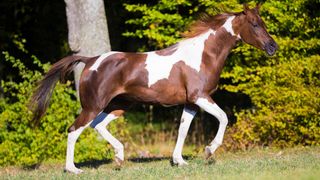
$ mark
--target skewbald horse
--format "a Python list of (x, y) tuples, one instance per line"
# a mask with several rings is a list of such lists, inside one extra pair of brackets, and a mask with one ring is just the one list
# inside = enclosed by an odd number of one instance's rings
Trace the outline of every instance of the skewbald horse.
[(115, 161), (120, 165), (124, 160), (124, 145), (110, 134), (106, 127), (110, 122), (123, 114), (131, 103), (138, 102), (151, 104), (172, 105), (185, 104), (182, 114), (178, 137), (173, 154), (173, 163), (179, 165), (187, 165), (182, 156), (182, 148), (191, 122), (199, 108), (219, 119), (219, 128), (216, 136), (213, 140), (205, 149), (205, 153), (208, 159), (222, 143), (224, 134), (228, 121), (227, 115), (214, 101), (210, 96), (217, 88), (219, 78), (227, 57), (231, 50), (240, 40), (266, 52), (270, 56), (276, 52), (278, 45), (268, 33), (265, 24), (259, 15), (260, 3), (255, 8), (251, 9), (245, 4), (243, 12), (235, 13), (225, 13), (214, 16), (207, 16), (197, 21), (190, 27), (190, 31), (186, 34), (186, 38), (178, 43), (165, 49), (151, 52), (140, 53), (110, 52), (94, 57), (68, 56), (55, 63), (40, 83), (32, 98), (31, 102), (34, 106), (34, 118), (38, 121), (44, 114), (48, 106), (51, 95), (56, 83), (59, 79), (63, 81), (65, 76), (72, 71), (75, 65), (80, 62), (86, 64), (80, 79), (79, 91), (82, 111), (68, 131), (68, 138), (66, 162), (66, 170), (75, 173), (83, 172), (74, 165), (74, 150), (76, 141), (84, 129), (89, 126), (96, 129), (115, 149)]

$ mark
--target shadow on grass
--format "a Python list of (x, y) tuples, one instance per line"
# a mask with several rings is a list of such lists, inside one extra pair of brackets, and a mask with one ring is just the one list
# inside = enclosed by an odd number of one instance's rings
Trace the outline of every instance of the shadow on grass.
[[(128, 161), (136, 163), (140, 163), (153, 162), (157, 161), (168, 160), (172, 161), (172, 157), (171, 156), (167, 156), (165, 157), (148, 157), (144, 158), (146, 157), (138, 158), (129, 158)], [(189, 160), (194, 158), (194, 156), (188, 155), (187, 156), (183, 156), (183, 157), (185, 160)]]
[[(89, 168), (94, 168), (96, 169), (103, 165), (108, 164), (109, 164), (113, 163), (113, 159), (104, 159), (102, 160), (91, 160), (79, 163), (76, 163), (76, 166), (80, 168), (86, 167)], [(131, 158), (127, 159), (127, 161), (135, 163), (145, 163), (161, 161), (165, 160), (169, 160), (172, 166), (173, 165), (172, 158), (173, 157), (141, 157), (143, 158), (138, 157), (136, 158)], [(184, 156), (182, 157), (186, 160), (189, 160), (194, 158), (194, 156), (189, 155), (188, 156)]]
[(41, 163), (36, 163), (38, 164), (28, 165), (22, 166), (22, 169), (28, 171), (39, 169), (39, 168), (41, 165)]
[(111, 159), (104, 159), (102, 160), (91, 160), (79, 163), (75, 163), (76, 166), (80, 168), (86, 167), (89, 168), (94, 168), (96, 169), (102, 165), (109, 164), (110, 164), (114, 161)]
[(129, 158), (128, 161), (135, 163), (143, 163), (152, 162), (165, 160), (169, 160), (171, 158), (169, 157), (141, 157), (143, 158), (137, 157), (139, 158)]

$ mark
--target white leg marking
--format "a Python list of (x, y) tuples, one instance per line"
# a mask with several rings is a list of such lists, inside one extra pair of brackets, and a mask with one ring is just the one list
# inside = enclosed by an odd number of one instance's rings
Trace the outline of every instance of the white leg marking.
[(98, 69), (98, 68), (103, 61), (104, 60), (109, 56), (113, 54), (117, 53), (119, 52), (110, 51), (112, 52), (105, 53), (101, 55), (100, 56), (95, 62), (89, 69), (91, 71), (97, 71)]
[(215, 102), (214, 104), (209, 102), (207, 99), (203, 98), (200, 98), (196, 101), (195, 105), (196, 104), (207, 112), (216, 117), (219, 121), (219, 128), (215, 138), (213, 140), (210, 144), (210, 146), (207, 146), (205, 150), (206, 150), (207, 157), (213, 154), (215, 151), (222, 143), (226, 127), (228, 123), (228, 119), (226, 114)]
[(178, 165), (179, 166), (187, 165), (188, 163), (183, 160), (182, 153), (183, 145), (189, 129), (192, 120), (196, 113), (197, 112), (189, 109), (188, 109), (185, 107), (182, 114), (177, 141), (176, 144), (173, 154), (173, 163)]
[(74, 154), (75, 144), (78, 138), (85, 128), (89, 127), (88, 126), (91, 122), (86, 125), (86, 126), (78, 128), (78, 129), (69, 133), (68, 134), (67, 150), (66, 161), (66, 165), (65, 170), (76, 174), (82, 173), (83, 171), (77, 168), (76, 167), (74, 164)]
[(115, 150), (115, 154), (116, 158), (119, 158), (122, 162), (124, 159), (124, 148), (123, 144), (110, 134), (110, 133), (106, 128), (107, 125), (113, 120), (118, 118), (118, 117), (112, 114), (108, 114), (103, 121), (95, 126), (95, 128), (101, 135), (107, 141), (113, 146)]
[(215, 34), (215, 32), (211, 29), (205, 33), (196, 37), (184, 40), (179, 43), (176, 50), (172, 55), (164, 56), (159, 55), (154, 52), (150, 52), (146, 53), (147, 55), (146, 62), (146, 67), (145, 67), (148, 72), (148, 85), (149, 87), (154, 84), (158, 81), (162, 79), (167, 79), (169, 76), (172, 68), (175, 63), (182, 61), (187, 65), (199, 72), (202, 60), (202, 55), (204, 48), (205, 42), (211, 34)]

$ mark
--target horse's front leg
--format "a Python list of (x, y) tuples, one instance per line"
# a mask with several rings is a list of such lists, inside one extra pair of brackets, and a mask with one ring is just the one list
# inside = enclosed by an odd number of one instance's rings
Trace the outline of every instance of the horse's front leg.
[(195, 115), (198, 109), (196, 106), (192, 105), (185, 105), (182, 115), (180, 124), (178, 136), (175, 148), (173, 154), (173, 164), (180, 166), (187, 165), (188, 163), (183, 160), (182, 153), (183, 145), (189, 129), (191, 123), (193, 118)]
[(210, 96), (205, 96), (207, 97), (201, 97), (197, 99), (195, 104), (196, 104), (201, 108), (218, 119), (219, 121), (219, 128), (215, 138), (213, 140), (208, 147), (207, 145), (205, 149), (206, 158), (208, 159), (222, 143), (226, 127), (228, 123), (228, 119), (226, 113), (212, 100)]

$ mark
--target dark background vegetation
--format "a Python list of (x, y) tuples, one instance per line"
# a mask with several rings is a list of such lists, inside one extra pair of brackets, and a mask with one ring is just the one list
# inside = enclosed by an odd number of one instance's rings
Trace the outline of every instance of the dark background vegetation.
[[(277, 1), (264, 1), (261, 11), (261, 15), (280, 48), (275, 57), (268, 57), (262, 52), (242, 43), (233, 50), (227, 61), (218, 92), (213, 95), (216, 102), (227, 112), (230, 122), (227, 131), (223, 149), (229, 150), (244, 149), (259, 146), (272, 146), (281, 147), (301, 145), (319, 145), (320, 141), (320, 39), (319, 27), (320, 23), (319, 0)], [(74, 95), (72, 80), (66, 85), (59, 85), (53, 96), (53, 100), (41, 127), (34, 131), (29, 122), (32, 116), (26, 107), (28, 100), (36, 82), (49, 67), (48, 62), (52, 64), (61, 58), (71, 53), (67, 41), (68, 34), (64, 1), (34, 0), (1, 0), (0, 5), (0, 51), (5, 53), (0, 53), (0, 78), (2, 82), (0, 88), (0, 156), (2, 165), (19, 163), (28, 165), (52, 158), (64, 159), (66, 130), (76, 116), (79, 106)], [(123, 51), (145, 51), (163, 48), (178, 41), (186, 26), (204, 12), (211, 14), (215, 14), (225, 10), (234, 11), (242, 11), (242, 3), (248, 3), (253, 7), (256, 2), (239, 0), (225, 1), (191, 1), (121, 0), (115, 1), (105, 0), (105, 5), (112, 50)], [(123, 140), (135, 144), (127, 148), (139, 147), (139, 144), (155, 144), (157, 140), (162, 142), (175, 141), (182, 107), (168, 108), (141, 105), (135, 107), (126, 117), (111, 125), (110, 130)], [(193, 123), (186, 143), (197, 145), (202, 148), (214, 137), (218, 122), (211, 116), (201, 111)], [(80, 155), (78, 161), (111, 157), (110, 146), (106, 150), (104, 141), (95, 140), (97, 136), (89, 130), (82, 137), (77, 150)], [(48, 142), (47, 135), (54, 141)], [(57, 146), (59, 150), (52, 150)], [(43, 147), (47, 148), (39, 151)]]

